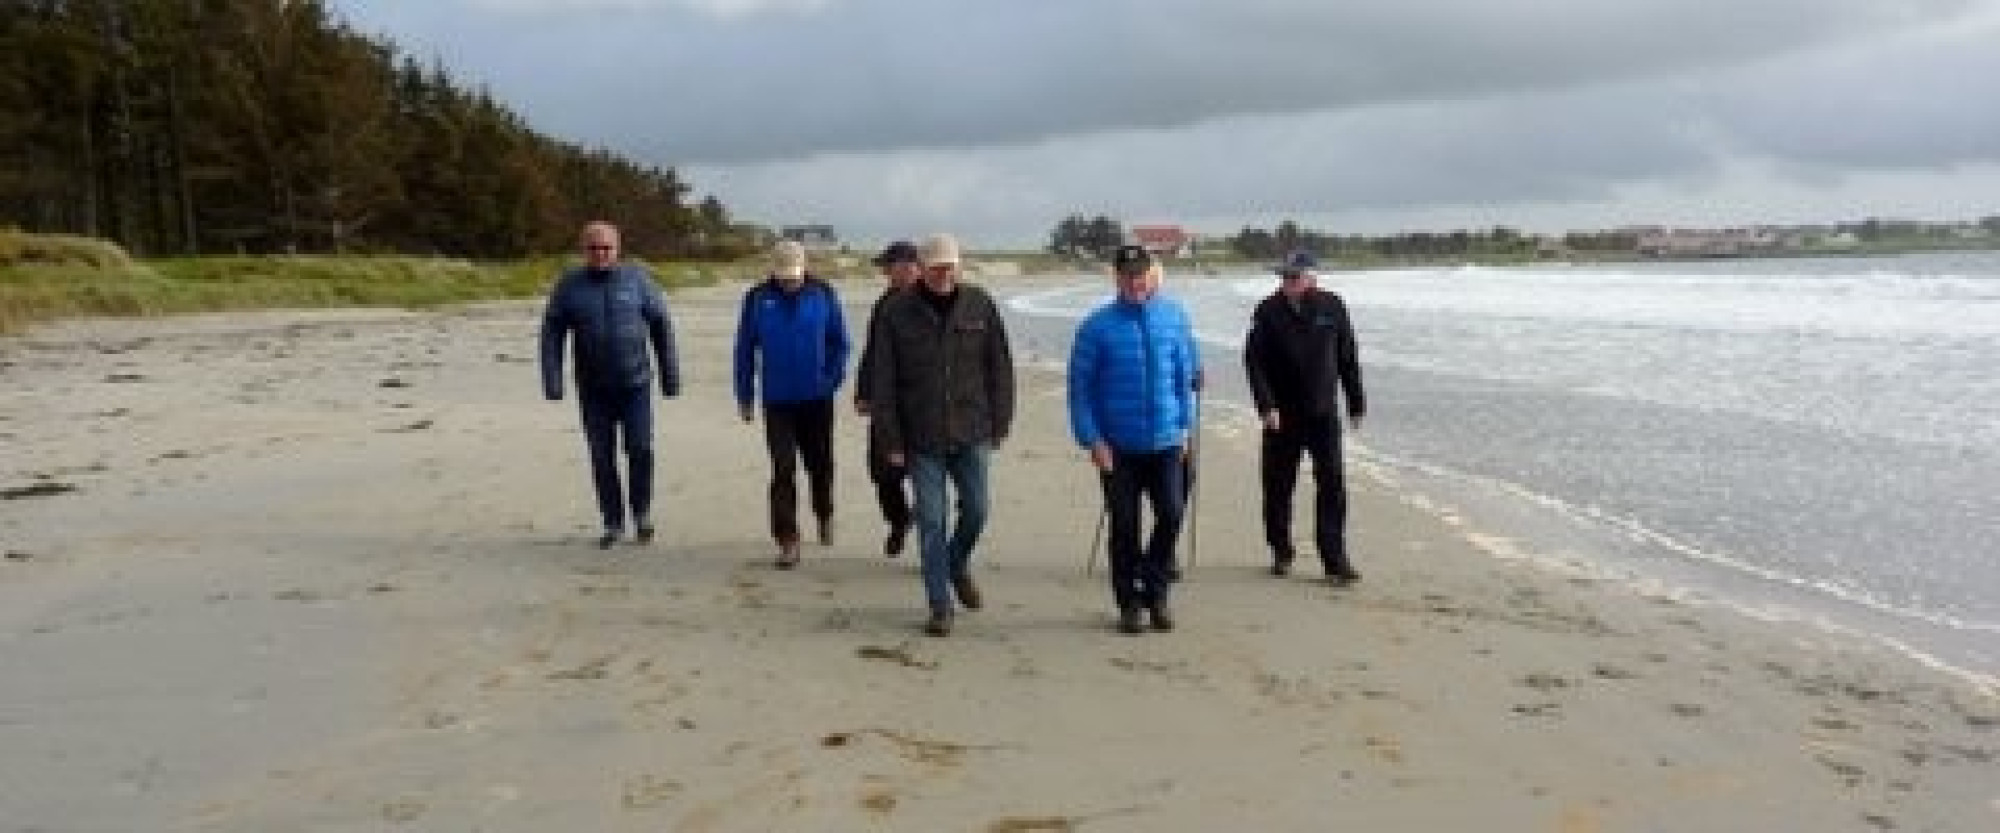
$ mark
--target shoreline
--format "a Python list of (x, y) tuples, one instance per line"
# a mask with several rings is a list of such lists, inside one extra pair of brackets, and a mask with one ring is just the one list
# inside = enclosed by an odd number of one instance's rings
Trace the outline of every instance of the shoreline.
[[(1136, 638), (1114, 634), (1102, 572), (1083, 574), (1097, 504), (1089, 474), (1066, 437), (1059, 373), (1024, 369), (1016, 436), (994, 457), (994, 519), (976, 562), (989, 603), (947, 639), (925, 639), (913, 556), (884, 560), (851, 409), (836, 426), (840, 542), (808, 548), (796, 574), (769, 569), (760, 432), (735, 420), (728, 392), (728, 344), (740, 283), (671, 295), (687, 395), (656, 406), (661, 542), (598, 554), (573, 403), (541, 403), (534, 383), (533, 306), (502, 303), (444, 313), (268, 314), (58, 325), (0, 341), (0, 371), (17, 392), (0, 408), (0, 433), (26, 453), (6, 460), (0, 487), (62, 483), (73, 490), (0, 503), (0, 652), (11, 671), (0, 683), (0, 815), (42, 828), (248, 830), (408, 825), (413, 829), (628, 829), (1311, 830), (1340, 822), (1512, 829), (1983, 829), (2000, 817), (1989, 768), (2000, 756), (2000, 701), (1895, 655), (1508, 559), (1377, 473), (1350, 464), (1357, 565), (1368, 578), (1351, 591), (1265, 576), (1254, 505), (1254, 434), (1223, 422), (1205, 435), (1198, 557), (1176, 604), (1179, 631)], [(874, 285), (842, 282), (850, 322), (864, 321)]]

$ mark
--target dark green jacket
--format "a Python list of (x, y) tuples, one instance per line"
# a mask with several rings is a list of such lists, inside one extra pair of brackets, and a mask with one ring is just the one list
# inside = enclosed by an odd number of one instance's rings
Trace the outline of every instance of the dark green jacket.
[(947, 318), (940, 316), (922, 284), (884, 299), (870, 336), (871, 350), (866, 377), (871, 412), (883, 451), (934, 455), (972, 444), (998, 445), (1008, 436), (1015, 408), (1014, 368), (1003, 319), (991, 296), (979, 287), (961, 282)]

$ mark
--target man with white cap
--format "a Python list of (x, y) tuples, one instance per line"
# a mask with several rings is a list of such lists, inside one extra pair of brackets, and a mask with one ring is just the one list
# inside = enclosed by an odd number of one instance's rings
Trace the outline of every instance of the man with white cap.
[[(950, 634), (956, 606), (977, 610), (984, 604), (970, 571), (974, 549), (987, 521), (989, 506), (988, 469), (991, 452), (1009, 435), (1015, 404), (1014, 368), (1004, 322), (992, 297), (980, 287), (959, 280), (962, 264), (958, 242), (947, 233), (928, 236), (919, 247), (924, 273), (914, 289), (900, 293), (886, 301), (870, 338), (874, 348), (868, 380), (870, 408), (890, 463), (908, 465), (914, 489), (925, 592), (930, 614), (923, 630), (939, 638)], [(958, 511), (955, 522), (947, 526), (947, 480), (956, 492)]]
[(1301, 452), (1311, 455), (1316, 485), (1315, 540), (1328, 581), (1338, 587), (1360, 580), (1345, 548), (1346, 501), (1342, 468), (1340, 411), (1343, 401), (1350, 424), (1358, 429), (1367, 410), (1356, 341), (1346, 306), (1338, 295), (1315, 287), (1317, 262), (1310, 252), (1298, 251), (1275, 269), (1281, 280), (1279, 288), (1256, 306), (1243, 353), (1251, 394), (1263, 427), (1261, 456), (1264, 528), (1273, 559), (1270, 569), (1274, 576), (1288, 575), (1294, 556), (1291, 534), (1292, 499)]
[(743, 421), (750, 422), (761, 389), (766, 443), (773, 472), (768, 491), (770, 532), (779, 547), (776, 567), (790, 570), (800, 562), (797, 515), (796, 466), (802, 460), (808, 476), (812, 509), (817, 517), (820, 543), (832, 544), (833, 482), (832, 438), (835, 395), (844, 378), (850, 343), (837, 294), (830, 284), (808, 273), (804, 246), (788, 239), (775, 246), (771, 276), (746, 291), (735, 339), (734, 364), (735, 394)]

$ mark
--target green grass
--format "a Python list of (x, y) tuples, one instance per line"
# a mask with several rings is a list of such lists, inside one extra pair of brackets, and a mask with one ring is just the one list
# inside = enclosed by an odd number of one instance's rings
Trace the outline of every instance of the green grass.
[[(198, 312), (284, 308), (373, 307), (424, 309), (472, 301), (540, 297), (568, 261), (554, 257), (500, 264), (479, 264), (461, 260), (401, 257), (196, 257), (134, 262), (112, 244), (88, 239), (22, 234), (0, 228), (0, 333), (18, 332), (34, 324), (67, 318), (155, 316)], [(717, 268), (709, 263), (649, 264), (662, 286), (670, 288), (713, 282)]]

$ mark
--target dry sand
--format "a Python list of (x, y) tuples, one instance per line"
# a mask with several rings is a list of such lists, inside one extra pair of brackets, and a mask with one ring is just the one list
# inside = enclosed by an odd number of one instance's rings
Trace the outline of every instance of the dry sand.
[[(1356, 474), (1353, 535), (1365, 582), (1348, 590), (1264, 575), (1250, 435), (1213, 425), (1205, 452), (1197, 561), (1178, 597), (1179, 632), (1127, 638), (1112, 631), (1108, 587), (1083, 569), (1098, 506), (1093, 477), (1067, 439), (1058, 377), (1026, 372), (1017, 436), (996, 456), (994, 520), (979, 557), (987, 610), (963, 615), (951, 639), (921, 637), (922, 598), (912, 556), (888, 561), (860, 456), (862, 423), (844, 410), (838, 430), (840, 540), (789, 573), (770, 568), (760, 428), (737, 422), (728, 390), (728, 346), (740, 286), (674, 296), (688, 395), (658, 406), (662, 540), (599, 552), (574, 404), (540, 401), (534, 364), (536, 304), (505, 304), (443, 314), (361, 312), (260, 314), (58, 324), (0, 344), (0, 831), (716, 831), (1899, 830), (2000, 830), (2000, 705), (1990, 690), (1877, 649), (1535, 568), (1365, 471)], [(849, 286), (850, 304), (866, 304), (875, 287)]]

